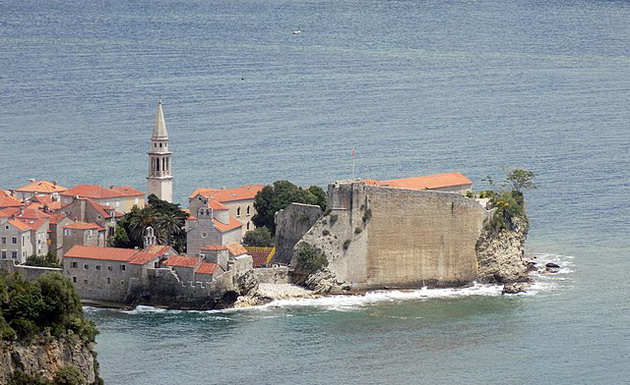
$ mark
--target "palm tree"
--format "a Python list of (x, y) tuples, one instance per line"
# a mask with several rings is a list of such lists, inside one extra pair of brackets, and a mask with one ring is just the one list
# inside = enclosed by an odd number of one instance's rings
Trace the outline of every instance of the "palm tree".
[(143, 239), (145, 232), (146, 228), (150, 226), (156, 230), (158, 238), (161, 238), (159, 228), (157, 225), (159, 216), (155, 210), (151, 207), (147, 206), (133, 213), (130, 219), (129, 223), (129, 227), (131, 232), (130, 237), (136, 242), (143, 245)]
[(183, 230), (184, 220), (182, 216), (175, 213), (171, 212), (169, 213), (164, 213), (157, 216), (158, 235), (160, 239), (160, 243), (170, 245), (172, 238), (180, 234)]

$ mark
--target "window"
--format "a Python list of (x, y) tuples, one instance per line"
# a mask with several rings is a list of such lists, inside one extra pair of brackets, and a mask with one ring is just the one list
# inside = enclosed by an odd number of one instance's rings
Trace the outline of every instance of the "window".
[(162, 147), (162, 143), (160, 143), (159, 145), (160, 149)]
[(159, 268), (159, 262), (154, 262), (154, 268)]
[(1, 256), (2, 254), (2, 259), (6, 259), (7, 257), (7, 253), (6, 251), (2, 251)]
[(96, 219), (99, 220), (103, 219), (102, 218), (102, 216), (100, 215), (96, 215)]
[(72, 262), (72, 268), (76, 268), (78, 267), (78, 263), (76, 262)]
[(112, 266), (107, 266), (108, 271), (112, 271)]
[(4, 244), (6, 244), (6, 237), (2, 237), (1, 239), (1, 243)]
[(76, 277), (72, 277), (73, 283), (77, 283), (77, 278)]
[(84, 268), (86, 271), (89, 267), (89, 265), (85, 264), (84, 263)]
[(5, 228), (7, 230), (9, 230), (9, 225), (6, 225)]
[(84, 284), (87, 284), (88, 282), (87, 278), (86, 280), (85, 278), (83, 281)]
[(126, 265), (121, 265), (120, 268), (122, 271), (126, 270)]
[(251, 229), (250, 228), (250, 222), (247, 222), (246, 227), (247, 230)]
[(111, 284), (111, 278), (108, 277), (107, 279), (107, 283), (108, 285)]
[(12, 244), (17, 244), (17, 237), (12, 237)]
[(202, 234), (201, 232), (201, 237), (203, 238), (207, 238), (208, 234), (207, 232), (203, 232)]
[(101, 270), (101, 266), (100, 265), (96, 265), (96, 267), (95, 267), (97, 271), (100, 271)]
[(68, 229), (64, 229), (64, 235), (66, 236), (70, 236), (70, 230)]
[(12, 259), (17, 259), (17, 251), (13, 251), (11, 252), (12, 254)]
[(251, 213), (251, 211), (250, 208), (252, 208), (248, 205), (246, 208), (246, 214), (248, 217)]
[(237, 207), (236, 212), (237, 217), (241, 215), (241, 208), (239, 207)]
[(25, 238), (27, 238), (23, 235), (21, 239), (22, 239), (22, 246), (25, 246)]
[(124, 286), (125, 284), (125, 282), (123, 281), (121, 281), (121, 286)]

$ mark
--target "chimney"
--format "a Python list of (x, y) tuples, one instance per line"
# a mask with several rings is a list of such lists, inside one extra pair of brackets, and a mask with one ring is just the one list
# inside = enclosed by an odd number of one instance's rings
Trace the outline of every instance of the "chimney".
[(48, 213), (49, 212), (49, 208), (48, 205), (44, 205), (43, 208), (44, 213)]
[(114, 185), (110, 185), (109, 188), (112, 189), (114, 188)]
[(54, 186), (57, 186), (57, 182), (58, 181), (54, 180), (52, 182)]
[(24, 215), (24, 209), (25, 209), (24, 205), (20, 205), (19, 208), (19, 215), (20, 217)]

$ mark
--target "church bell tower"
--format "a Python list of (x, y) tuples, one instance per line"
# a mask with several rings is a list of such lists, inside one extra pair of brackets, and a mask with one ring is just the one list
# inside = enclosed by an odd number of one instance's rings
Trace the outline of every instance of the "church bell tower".
[(159, 100), (148, 154), (149, 158), (149, 173), (147, 178), (148, 188), (148, 195), (155, 194), (158, 198), (172, 203), (173, 179), (171, 169), (171, 153), (169, 149), (169, 142), (161, 100)]

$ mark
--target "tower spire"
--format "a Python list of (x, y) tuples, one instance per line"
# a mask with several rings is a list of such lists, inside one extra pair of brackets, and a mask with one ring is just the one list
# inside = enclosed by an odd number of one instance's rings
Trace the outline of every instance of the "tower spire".
[(168, 140), (168, 134), (167, 130), (163, 111), (161, 97), (158, 102), (156, 114), (152, 136), (151, 140)]

